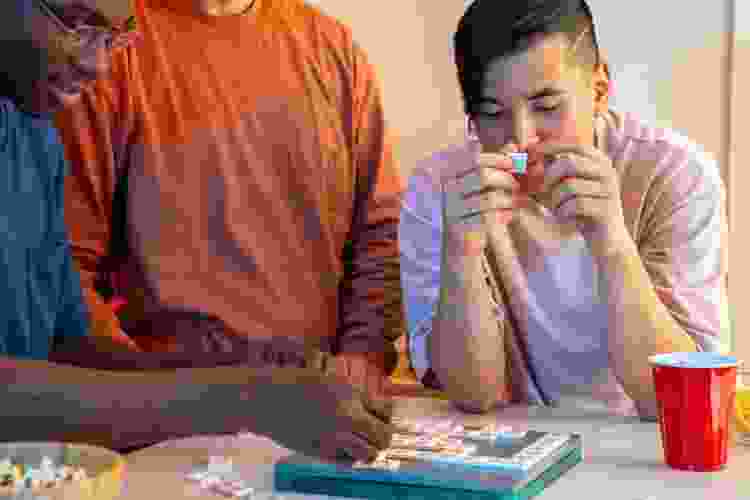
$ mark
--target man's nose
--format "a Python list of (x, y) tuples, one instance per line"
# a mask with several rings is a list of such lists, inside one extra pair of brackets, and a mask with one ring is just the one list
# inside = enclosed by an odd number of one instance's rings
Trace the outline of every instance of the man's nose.
[(512, 122), (512, 127), (510, 140), (518, 146), (520, 151), (525, 151), (531, 145), (539, 142), (537, 135), (536, 124), (526, 109), (521, 108), (513, 111)]

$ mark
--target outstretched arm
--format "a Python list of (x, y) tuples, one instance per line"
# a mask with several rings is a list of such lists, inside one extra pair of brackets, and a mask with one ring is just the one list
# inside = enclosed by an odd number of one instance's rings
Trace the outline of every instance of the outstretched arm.
[[(117, 449), (199, 434), (238, 431), (242, 428), (254, 429), (257, 423), (251, 420), (253, 415), (261, 416), (262, 404), (255, 413), (243, 411), (243, 422), (233, 422), (231, 406), (241, 389), (252, 390), (269, 374), (245, 369), (247, 386), (240, 388), (237, 381), (242, 380), (232, 368), (220, 368), (136, 373), (95, 371), (41, 361), (0, 358), (0, 382), (3, 410), (0, 414), (0, 441), (49, 441), (82, 442)], [(210, 408), (228, 408), (221, 412), (212, 412)]]

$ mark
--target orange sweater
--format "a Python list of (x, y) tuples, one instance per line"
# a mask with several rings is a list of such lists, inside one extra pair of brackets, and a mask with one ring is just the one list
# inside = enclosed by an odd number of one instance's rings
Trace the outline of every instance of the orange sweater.
[(392, 341), (403, 333), (397, 238), (399, 202), (403, 187), (392, 152), (374, 71), (344, 25), (297, 0), (258, 0), (248, 15), (212, 18), (195, 14), (190, 0), (135, 0), (141, 43), (114, 53), (112, 76), (84, 93), (80, 104), (56, 117), (71, 165), (66, 211), (76, 261), (101, 335), (114, 335), (119, 326), (110, 308), (94, 296), (94, 280), (111, 243), (114, 183), (128, 172), (127, 219), (114, 229), (127, 235), (127, 252), (119, 267), (127, 286), (118, 292), (129, 301), (121, 317), (122, 327), (130, 336), (166, 339), (169, 350), (204, 337), (213, 323), (199, 318), (218, 318), (231, 335), (255, 337), (292, 336), (320, 339), (324, 348), (333, 352), (393, 354)]

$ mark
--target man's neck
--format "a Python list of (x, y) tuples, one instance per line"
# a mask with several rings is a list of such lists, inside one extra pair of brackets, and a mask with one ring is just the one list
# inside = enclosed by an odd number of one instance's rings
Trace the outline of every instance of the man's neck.
[(196, 0), (196, 7), (201, 14), (212, 16), (227, 16), (244, 14), (251, 10), (256, 0)]

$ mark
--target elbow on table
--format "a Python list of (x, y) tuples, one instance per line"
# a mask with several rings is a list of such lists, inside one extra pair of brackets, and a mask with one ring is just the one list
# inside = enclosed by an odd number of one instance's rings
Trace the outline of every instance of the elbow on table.
[[(489, 390), (487, 384), (468, 383), (464, 380), (459, 380), (450, 376), (439, 375), (440, 370), (432, 368), (423, 379), (424, 384), (442, 390), (449, 401), (451, 401), (452, 405), (464, 412), (477, 414), (490, 412), (497, 403), (505, 400), (505, 394), (500, 392), (496, 386)], [(467, 389), (467, 387), (477, 387), (481, 385), (482, 389), (480, 391)]]

